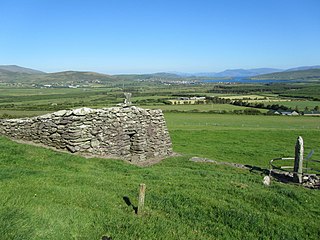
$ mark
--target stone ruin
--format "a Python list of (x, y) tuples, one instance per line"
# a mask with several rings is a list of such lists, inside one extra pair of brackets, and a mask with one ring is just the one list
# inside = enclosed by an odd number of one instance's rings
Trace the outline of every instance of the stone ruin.
[(172, 145), (163, 114), (161, 110), (149, 110), (127, 105), (121, 107), (117, 107), (98, 109), (83, 108), (72, 110), (63, 110), (37, 117), (17, 119), (8, 119), (0, 120), (0, 134), (16, 140), (21, 140), (51, 147), (62, 150), (67, 150), (73, 153), (87, 154), (102, 157), (123, 159), (137, 164), (167, 157), (172, 155)]

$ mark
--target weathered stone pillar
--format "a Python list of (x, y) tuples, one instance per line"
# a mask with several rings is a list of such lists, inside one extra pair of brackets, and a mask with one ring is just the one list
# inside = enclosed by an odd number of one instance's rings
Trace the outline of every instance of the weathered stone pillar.
[(304, 150), (303, 143), (303, 139), (300, 135), (297, 139), (297, 141), (295, 147), (295, 154), (294, 171), (294, 181), (298, 183), (302, 183), (303, 165), (303, 158)]

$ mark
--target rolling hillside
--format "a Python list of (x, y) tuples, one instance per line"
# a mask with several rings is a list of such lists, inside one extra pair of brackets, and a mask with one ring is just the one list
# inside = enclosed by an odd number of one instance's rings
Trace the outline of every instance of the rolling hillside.
[(103, 74), (92, 72), (69, 71), (64, 71), (64, 72), (51, 73), (46, 75), (43, 79), (47, 81), (53, 82), (57, 82), (59, 81), (63, 83), (71, 83), (75, 84), (86, 83), (99, 83), (103, 82), (114, 81), (118, 79), (110, 75)]
[(308, 69), (308, 70), (288, 71), (275, 73), (259, 75), (251, 78), (251, 79), (256, 80), (265, 80), (269, 79), (276, 80), (290, 80), (309, 81), (320, 81), (320, 69)]
[(15, 65), (0, 65), (0, 72), (5, 71), (5, 72), (18, 73), (37, 74), (44, 74), (44, 72), (38, 70), (22, 67)]
[[(17, 84), (47, 84), (59, 86), (66, 85), (101, 84), (110, 82), (129, 81), (157, 81), (161, 80), (180, 81), (200, 79), (205, 77), (205, 75), (184, 75), (164, 72), (149, 74), (127, 74), (111, 75), (85, 71), (67, 71), (52, 73), (47, 73), (32, 69), (13, 65), (0, 65), (0, 83)], [(236, 77), (251, 77), (252, 80), (288, 80), (311, 81), (320, 81), (320, 68), (316, 68), (319, 66), (312, 66), (310, 67), (302, 67), (294, 68), (294, 71), (287, 70), (283, 71), (279, 69), (264, 68), (254, 69), (235, 69), (227, 70), (217, 73), (209, 77), (227, 77), (231, 78)], [(207, 73), (207, 78), (211, 74)], [(275, 71), (282, 71), (280, 72), (273, 72)]]
[(140, 74), (134, 74), (112, 75), (86, 71), (67, 71), (51, 73), (47, 73), (32, 69), (18, 66), (14, 65), (0, 65), (0, 83), (17, 84), (41, 84), (61, 86), (64, 85), (93, 84), (97, 84), (110, 82), (127, 81), (143, 80), (147, 81), (163, 79), (180, 79), (181, 77), (175, 74), (168, 73)]
[(45, 84), (62, 85), (78, 84), (99, 83), (112, 81), (116, 81), (118, 77), (114, 77), (110, 75), (103, 74), (92, 72), (69, 71), (53, 73), (45, 73), (35, 70), (29, 69), (31, 70), (25, 70), (22, 68), (17, 66), (13, 68), (3, 67), (2, 69), (0, 66), (0, 83), (13, 83), (18, 84), (16, 83), (29, 84)]

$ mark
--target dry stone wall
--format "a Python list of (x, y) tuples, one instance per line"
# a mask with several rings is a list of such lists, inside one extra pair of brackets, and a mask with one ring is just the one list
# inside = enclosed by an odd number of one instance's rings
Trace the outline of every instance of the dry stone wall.
[(63, 110), (49, 114), (32, 118), (14, 119), (6, 119), (0, 121), (0, 134), (7, 136), (14, 139), (28, 141), (53, 147), (57, 149), (62, 149), (67, 150), (73, 153), (89, 153), (93, 155), (104, 157), (121, 158), (136, 163), (147, 161), (153, 158), (163, 158), (172, 155), (172, 145), (163, 114), (161, 110), (148, 110), (132, 106), (130, 107), (118, 107), (99, 109), (82, 108), (73, 110)]

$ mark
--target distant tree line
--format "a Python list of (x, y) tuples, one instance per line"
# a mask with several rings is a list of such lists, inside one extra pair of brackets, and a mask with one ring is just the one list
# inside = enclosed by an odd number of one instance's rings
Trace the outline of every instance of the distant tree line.
[(230, 101), (232, 100), (223, 98), (215, 97), (206, 97), (206, 101), (207, 103), (220, 104), (229, 104), (232, 102)]
[(240, 100), (236, 100), (238, 101), (234, 101), (230, 103), (237, 106), (241, 106), (253, 108), (267, 109), (272, 110), (294, 111), (300, 112), (301, 111), (319, 111), (319, 106), (315, 106), (313, 109), (309, 109), (309, 107), (306, 107), (302, 110), (297, 106), (293, 109), (290, 107), (284, 105), (274, 104), (270, 104), (266, 105), (263, 103), (251, 103), (244, 101)]
[(252, 103), (240, 100), (235, 100), (237, 101), (233, 101), (231, 104), (238, 106), (241, 106), (253, 108), (267, 109), (272, 110), (278, 110), (280, 109), (284, 111), (291, 111), (294, 110), (289, 107), (284, 105), (274, 104), (270, 105), (272, 104), (265, 105), (264, 103), (258, 103), (252, 102)]
[(267, 93), (281, 94), (284, 92), (292, 90), (302, 89), (304, 87), (296, 84), (273, 83), (272, 83), (267, 83), (269, 84), (258, 84), (256, 85), (252, 84), (248, 85), (244, 84), (236, 85), (217, 85), (207, 91), (209, 93), (213, 93), (232, 94), (252, 94), (264, 92), (265, 93), (269, 92)]

